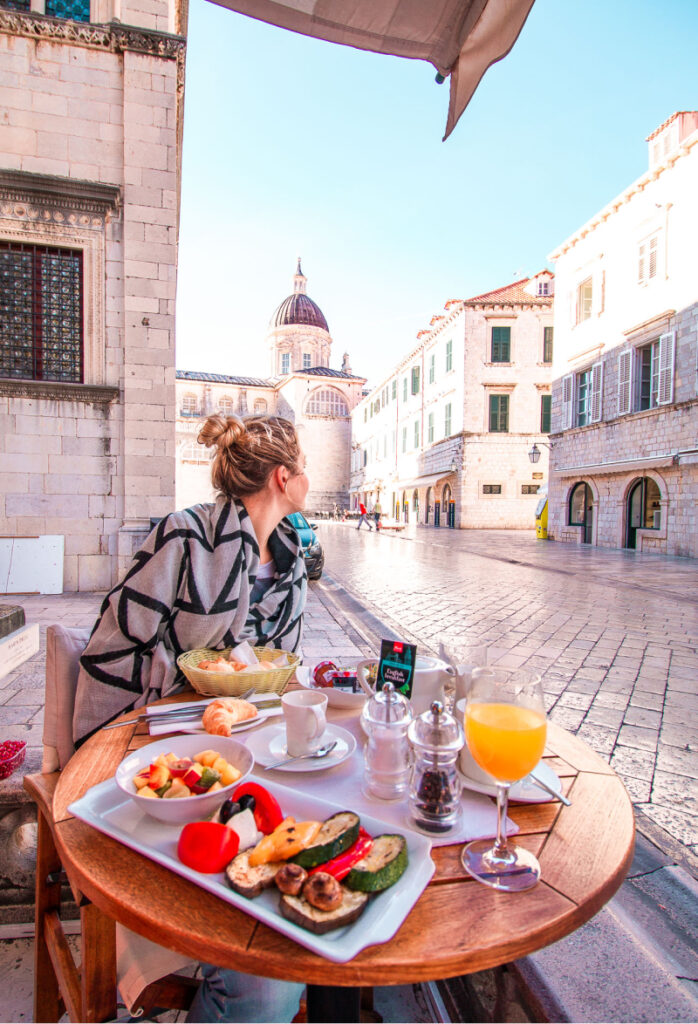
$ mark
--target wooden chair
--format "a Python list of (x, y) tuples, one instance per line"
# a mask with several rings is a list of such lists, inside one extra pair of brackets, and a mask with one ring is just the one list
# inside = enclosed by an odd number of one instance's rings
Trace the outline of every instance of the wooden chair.
[[(38, 825), (35, 904), (34, 1022), (58, 1021), (65, 1011), (72, 1021), (93, 1022), (115, 1018), (117, 1005), (115, 923), (103, 914), (79, 890), (64, 871), (55, 842), (53, 797), (62, 768), (74, 750), (72, 743), (72, 712), (79, 668), (79, 658), (87, 640), (88, 632), (53, 626), (47, 629), (46, 697), (44, 740), (44, 758), (42, 773), (24, 776), (24, 788), (36, 804)], [(146, 987), (137, 1000), (146, 1016), (155, 1008), (183, 1010), (191, 1004), (198, 982), (179, 975), (169, 975)], [(80, 966), (75, 963), (61, 920), (62, 886), (68, 881), (80, 918)]]

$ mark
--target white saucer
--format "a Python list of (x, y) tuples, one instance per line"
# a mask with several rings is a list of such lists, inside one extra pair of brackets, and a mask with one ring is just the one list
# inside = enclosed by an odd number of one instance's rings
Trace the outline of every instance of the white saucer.
[[(302, 687), (326, 694), (328, 699), (328, 705), (333, 707), (350, 708), (360, 711), (366, 699), (366, 693), (361, 689), (354, 693), (348, 690), (338, 689), (331, 687), (316, 687), (312, 681), (312, 674), (313, 668), (309, 666), (298, 666), (296, 670), (296, 679)], [(356, 668), (356, 659), (349, 665), (344, 665), (339, 658), (341, 668), (348, 667)]]
[[(510, 787), (509, 794), (509, 800), (526, 803), (538, 803), (551, 801), (553, 798), (533, 781), (530, 776), (526, 777)], [(563, 790), (561, 781), (554, 771), (542, 759), (535, 768), (537, 774), (559, 794)], [(497, 785), (484, 783), (472, 779), (459, 772), (464, 788), (493, 797), (497, 796)]]
[[(328, 723), (319, 746), (336, 739), (337, 745), (326, 757), (318, 759), (310, 758), (294, 761), (275, 770), (291, 772), (304, 772), (325, 770), (341, 763), (351, 756), (356, 748), (356, 740), (350, 732), (338, 726)], [(257, 762), (263, 766), (282, 760), (287, 754), (285, 723), (278, 723), (264, 728), (246, 738), (245, 743)]]

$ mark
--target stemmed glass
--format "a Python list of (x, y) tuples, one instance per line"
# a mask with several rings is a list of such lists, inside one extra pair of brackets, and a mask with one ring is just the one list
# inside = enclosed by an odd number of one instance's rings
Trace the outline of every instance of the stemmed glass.
[(510, 785), (526, 776), (539, 761), (544, 749), (546, 737), (546, 722), (543, 695), (540, 676), (521, 669), (492, 667), (474, 668), (465, 711), (465, 735), (469, 750), (479, 766), (495, 778), (497, 785), (497, 836), (494, 845), (488, 840), (479, 840), (466, 845), (461, 856), (463, 866), (475, 879), (496, 889), (509, 892), (527, 889), (536, 884), (540, 876), (540, 866), (535, 856), (525, 849), (507, 844), (505, 826)]

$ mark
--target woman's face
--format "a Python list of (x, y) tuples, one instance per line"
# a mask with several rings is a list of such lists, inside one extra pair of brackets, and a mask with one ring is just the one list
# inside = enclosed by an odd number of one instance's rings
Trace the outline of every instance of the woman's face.
[(293, 505), (293, 511), (303, 511), (309, 488), (309, 480), (305, 469), (306, 463), (306, 459), (304, 454), (301, 450), (299, 460), (300, 471), (296, 474), (290, 476), (287, 482), (285, 494), (287, 498)]

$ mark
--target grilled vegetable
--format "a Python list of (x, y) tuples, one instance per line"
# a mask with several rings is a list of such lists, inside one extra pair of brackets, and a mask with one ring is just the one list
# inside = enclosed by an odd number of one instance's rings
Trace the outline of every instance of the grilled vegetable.
[(332, 911), (337, 909), (342, 903), (343, 890), (336, 878), (325, 872), (319, 872), (308, 879), (303, 887), (302, 894), (306, 901), (316, 908), (325, 911)]
[(282, 893), (290, 895), (298, 895), (300, 892), (308, 876), (306, 871), (298, 864), (286, 862), (277, 873), (275, 879), (276, 885)]
[(345, 884), (349, 889), (365, 892), (377, 892), (389, 888), (398, 880), (407, 868), (408, 860), (406, 839), (400, 835), (385, 834), (375, 838), (370, 852), (351, 869), (345, 880)]
[(239, 839), (236, 833), (219, 823), (207, 821), (187, 823), (182, 830), (177, 847), (178, 858), (187, 866), (203, 873), (216, 873), (224, 870), (237, 853), (239, 848)]
[(322, 825), (312, 844), (301, 851), (293, 859), (304, 868), (310, 869), (323, 864), (342, 853), (355, 843), (359, 835), (360, 821), (359, 816), (352, 812), (344, 811), (336, 814), (327, 819)]
[(359, 837), (355, 843), (344, 852), (324, 863), (310, 870), (309, 875), (314, 875), (320, 872), (328, 873), (339, 881), (343, 880), (349, 873), (353, 866), (367, 855), (373, 844), (373, 840), (363, 828), (359, 828)]
[[(249, 807), (253, 812), (258, 830), (266, 835), (272, 833), (282, 822), (284, 816), (278, 803), (271, 793), (258, 783), (249, 781), (242, 784), (234, 791), (232, 798), (239, 803), (242, 809)], [(248, 798), (253, 798), (251, 805)]]
[(323, 934), (335, 929), (352, 923), (360, 916), (368, 902), (368, 894), (361, 892), (350, 892), (342, 887), (342, 901), (339, 907), (331, 911), (324, 911), (312, 906), (308, 901), (301, 897), (289, 895), (282, 896), (280, 903), (280, 912), (285, 918), (315, 934)]
[(274, 882), (275, 876), (282, 866), (281, 862), (263, 864), (252, 868), (249, 863), (249, 850), (237, 855), (228, 866), (225, 873), (227, 882), (234, 891), (250, 899), (254, 898), (260, 895), (264, 889), (269, 888)]
[(250, 854), (250, 863), (252, 867), (264, 863), (276, 861), (289, 860), (313, 842), (321, 827), (321, 823), (316, 821), (296, 822), (292, 816), (282, 822), (272, 833), (264, 836)]

